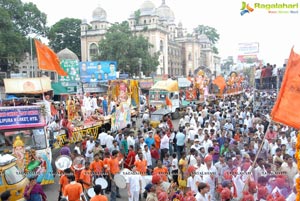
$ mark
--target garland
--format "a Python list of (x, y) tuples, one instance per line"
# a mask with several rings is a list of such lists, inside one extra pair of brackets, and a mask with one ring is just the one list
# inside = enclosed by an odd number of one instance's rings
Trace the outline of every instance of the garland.
[[(300, 170), (300, 133), (299, 131), (297, 137), (296, 148), (295, 157), (297, 161), (297, 163), (298, 173)], [(296, 197), (296, 201), (300, 201), (300, 177), (299, 175), (296, 179), (296, 189), (297, 193)]]

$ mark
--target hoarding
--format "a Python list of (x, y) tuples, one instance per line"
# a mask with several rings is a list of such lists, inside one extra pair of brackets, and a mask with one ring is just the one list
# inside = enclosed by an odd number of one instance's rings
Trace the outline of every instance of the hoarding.
[(49, 77), (43, 77), (39, 78), (20, 78), (4, 79), (5, 91), (5, 93), (10, 94), (37, 94), (50, 91), (52, 90), (51, 86), (51, 82)]
[(80, 78), (82, 82), (86, 83), (101, 82), (109, 80), (115, 80), (116, 78), (117, 62), (115, 61), (95, 61), (93, 62), (80, 62)]
[(60, 81), (63, 86), (70, 86), (70, 83), (74, 83), (74, 84), (80, 81), (79, 63), (79, 61), (75, 60), (67, 59), (63, 59), (65, 60), (61, 60), (60, 64), (64, 71), (68, 73), (68, 76), (58, 76), (59, 83)]
[(252, 42), (250, 43), (239, 43), (238, 46), (238, 54), (241, 55), (255, 54), (259, 53), (259, 43), (257, 42)]
[(45, 124), (44, 118), (41, 114), (41, 108), (39, 107), (33, 106), (27, 107), (29, 106), (21, 106), (17, 107), (0, 107), (0, 130), (18, 128), (38, 127), (46, 125)]

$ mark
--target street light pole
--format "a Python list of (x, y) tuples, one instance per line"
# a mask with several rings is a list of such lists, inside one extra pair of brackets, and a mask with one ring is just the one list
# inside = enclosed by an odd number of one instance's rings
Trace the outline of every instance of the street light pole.
[(31, 66), (32, 70), (31, 68), (32, 72), (32, 77), (31, 75), (32, 79), (34, 76), (34, 72), (33, 57), (33, 49), (32, 44), (33, 46), (32, 41), (32, 37), (30, 37), (30, 49), (31, 53), (30, 54)]
[(142, 62), (142, 58), (140, 58), (138, 59), (139, 67), (139, 79), (141, 79), (141, 74)]

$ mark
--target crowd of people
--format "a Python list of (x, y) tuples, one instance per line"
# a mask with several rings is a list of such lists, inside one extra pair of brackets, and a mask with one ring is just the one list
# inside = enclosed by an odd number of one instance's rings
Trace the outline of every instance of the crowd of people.
[(255, 73), (255, 84), (257, 89), (275, 89), (279, 87), (280, 87), (285, 71), (286, 66), (284, 63), (283, 67), (279, 67), (275, 65), (277, 64), (272, 65), (268, 63), (266, 65), (261, 68), (262, 67), (257, 67)]
[[(61, 155), (67, 155), (73, 158), (79, 156), (86, 157), (85, 170), (80, 171), (69, 169), (65, 170), (60, 179), (61, 193), (59, 199), (66, 197), (75, 196), (74, 189), (78, 188), (76, 195), (78, 199), (86, 191), (93, 186), (96, 179), (100, 177), (105, 179), (108, 183), (107, 188), (102, 190), (100, 186), (95, 186), (100, 195), (105, 193), (113, 201), (121, 197), (118, 187), (113, 177), (118, 174), (125, 168), (131, 171), (126, 180), (128, 196), (127, 200), (140, 200), (144, 197), (147, 201), (166, 200), (212, 201), (219, 200), (264, 201), (295, 200), (296, 191), (295, 186), (295, 181), (298, 171), (294, 156), (297, 130), (271, 121), (269, 115), (271, 107), (267, 107), (275, 98), (273, 92), (261, 92), (255, 96), (253, 90), (247, 90), (244, 94), (211, 101), (200, 105), (192, 105), (186, 109), (185, 114), (179, 121), (178, 125), (174, 125), (174, 120), (169, 116), (165, 116), (157, 128), (151, 128), (149, 120), (144, 120), (140, 125), (133, 121), (131, 125), (115, 133), (102, 129), (97, 139), (87, 135), (82, 142), (77, 142), (72, 151), (67, 141), (60, 151)], [(144, 186), (142, 181), (151, 175), (151, 181)], [(104, 195), (100, 198), (95, 200), (105, 200)]]

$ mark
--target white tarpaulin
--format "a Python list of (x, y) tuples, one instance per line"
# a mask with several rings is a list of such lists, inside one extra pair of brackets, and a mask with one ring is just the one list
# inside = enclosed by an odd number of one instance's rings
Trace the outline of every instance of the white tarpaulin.
[(4, 79), (5, 93), (10, 94), (37, 94), (47, 92), (52, 90), (51, 85), (51, 80), (48, 78), (50, 77), (43, 77), (39, 78), (20, 78)]
[(179, 88), (183, 88), (190, 87), (191, 83), (191, 81), (190, 81), (186, 78), (178, 78), (178, 84)]

